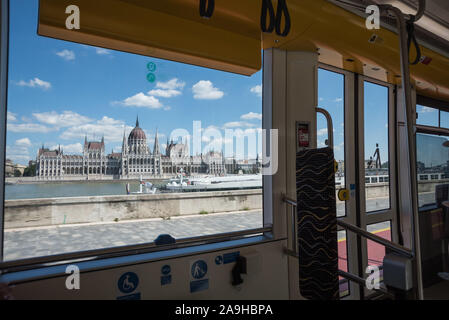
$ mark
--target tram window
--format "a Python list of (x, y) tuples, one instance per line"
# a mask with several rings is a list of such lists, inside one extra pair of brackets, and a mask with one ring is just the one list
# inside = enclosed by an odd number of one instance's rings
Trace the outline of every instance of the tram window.
[[(435, 194), (436, 186), (447, 183), (447, 181), (440, 181), (438, 178), (441, 173), (441, 179), (446, 179), (449, 173), (449, 169), (448, 165), (449, 161), (449, 148), (444, 145), (449, 139), (446, 137), (419, 133), (416, 136), (417, 164), (418, 184), (418, 198), (420, 207), (427, 205), (435, 204)], [(429, 175), (431, 176), (431, 180), (435, 180), (429, 182)]]
[(418, 105), (417, 104), (416, 109), (418, 116), (417, 120), (417, 124), (422, 125), (438, 127), (439, 125), (439, 110), (434, 108), (433, 108), (426, 106)]
[[(365, 155), (365, 159), (366, 166), (365, 171), (367, 175), (385, 175), (389, 176), (389, 106), (389, 88), (384, 86), (365, 81), (364, 84), (364, 109)], [(390, 208), (390, 185), (385, 186), (365, 185), (366, 212), (373, 212)], [(377, 177), (371, 179), (372, 184), (378, 183)]]
[(379, 177), (379, 183), (383, 182), (382, 183), (384, 182), (384, 178), (383, 177)]
[[(376, 266), (382, 269), (383, 263), (383, 260), (385, 256), (385, 247), (381, 245), (370, 240), (367, 240), (367, 248), (368, 262), (368, 266)], [(391, 221), (387, 221), (379, 223), (373, 224), (367, 226), (367, 231), (378, 236), (387, 240), (391, 241)], [(382, 274), (382, 270), (381, 271), (381, 275), (380, 282), (383, 279)]]
[[(161, 234), (169, 234), (177, 240), (261, 228), (263, 223), (261, 163), (262, 147), (262, 71), (249, 77), (173, 62), (42, 37), (36, 34), (38, 0), (10, 1), (10, 18), (8, 102), (4, 227), (4, 260), (8, 261), (151, 243)], [(218, 191), (228, 191), (229, 196), (219, 196)]]
[(366, 184), (370, 183), (370, 178), (365, 178), (365, 182)]
[[(344, 117), (344, 108), (345, 104), (344, 95), (344, 82), (345, 78), (343, 74), (337, 73), (320, 68), (318, 71), (318, 86), (319, 106), (329, 112), (333, 120), (334, 134), (334, 152), (335, 160), (339, 163), (338, 170), (336, 174), (336, 179), (342, 179), (342, 181), (346, 181), (345, 176), (345, 151), (344, 134), (345, 130)], [(323, 148), (328, 137), (327, 127), (327, 123), (325, 118), (322, 114), (318, 114), (317, 119), (317, 134), (318, 148)], [(346, 215), (346, 203), (338, 201), (337, 206), (337, 216), (341, 217)], [(343, 182), (342, 184), (337, 186), (336, 191), (337, 194), (340, 189), (347, 187)], [(336, 194), (336, 200), (338, 197)]]
[[(348, 262), (347, 251), (348, 253), (347, 246), (348, 246), (347, 241), (347, 235), (346, 231), (343, 230), (338, 232), (338, 258), (339, 270), (343, 271), (348, 272)], [(350, 295), (350, 290), (349, 281), (343, 277), (339, 277), (340, 289), (340, 297), (342, 298), (347, 296)]]
[(449, 112), (443, 111), (440, 110), (440, 127), (443, 128), (449, 129)]

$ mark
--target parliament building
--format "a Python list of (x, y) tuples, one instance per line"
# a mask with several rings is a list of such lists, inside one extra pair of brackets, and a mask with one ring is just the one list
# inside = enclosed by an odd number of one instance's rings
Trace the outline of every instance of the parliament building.
[(113, 179), (163, 178), (174, 176), (182, 172), (188, 175), (204, 174), (215, 175), (226, 175), (226, 166), (222, 152), (213, 151), (203, 155), (191, 156), (187, 143), (177, 143), (167, 141), (166, 154), (161, 154), (157, 131), (155, 138), (153, 152), (148, 146), (145, 132), (140, 127), (138, 118), (135, 127), (131, 132), (128, 137), (124, 134), (121, 153), (114, 153), (106, 154), (104, 136), (101, 141), (89, 142), (86, 136), (82, 155), (65, 155), (60, 147), (56, 150), (50, 150), (42, 146), (38, 152), (36, 162), (36, 177), (40, 180), (90, 180)]

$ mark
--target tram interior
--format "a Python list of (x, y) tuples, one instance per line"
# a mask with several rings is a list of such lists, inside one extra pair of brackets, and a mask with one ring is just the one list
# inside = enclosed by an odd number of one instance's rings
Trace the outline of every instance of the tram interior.
[[(177, 0), (152, 1), (138, 0), (1, 0), (0, 101), (1, 108), (0, 145), (1, 193), (0, 299), (211, 300), (449, 300), (449, 2), (445, 0), (274, 0), (262, 1), (220, 0), (213, 1)], [(379, 27), (373, 26), (378, 8)]]

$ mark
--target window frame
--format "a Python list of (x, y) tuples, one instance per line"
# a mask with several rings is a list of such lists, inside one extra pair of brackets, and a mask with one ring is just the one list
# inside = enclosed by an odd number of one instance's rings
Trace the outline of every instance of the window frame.
[[(365, 151), (365, 130), (364, 126), (365, 120), (364, 116), (365, 112), (365, 103), (364, 105), (365, 90), (364, 81), (377, 85), (385, 87), (388, 89), (388, 145), (389, 155), (388, 159), (389, 165), (389, 171), (388, 182), (390, 190), (390, 208), (367, 212), (366, 209), (365, 188), (363, 185), (363, 192), (360, 192), (360, 196), (361, 210), (364, 214), (365, 218), (364, 225), (370, 225), (389, 220), (392, 220), (392, 228), (395, 228), (396, 224), (397, 201), (396, 197), (397, 183), (397, 172), (395, 154), (396, 154), (395, 121), (395, 105), (396, 93), (395, 86), (386, 82), (360, 75), (359, 80), (359, 102), (362, 112), (359, 112), (359, 128), (360, 126), (359, 135), (363, 134), (360, 138), (359, 142), (360, 158), (364, 163)], [(365, 168), (360, 165), (364, 176), (365, 174)], [(393, 242), (398, 240), (393, 237)]]
[[(112, 258), (127, 257), (148, 253), (159, 252), (165, 252), (170, 258), (170, 250), (186, 248), (194, 249), (203, 245), (214, 244), (226, 245), (227, 241), (240, 240), (247, 244), (261, 243), (276, 240), (273, 234), (274, 227), (273, 220), (273, 208), (265, 205), (265, 201), (272, 198), (272, 180), (263, 178), (262, 191), (262, 219), (263, 227), (255, 229), (193, 237), (179, 239), (173, 245), (156, 245), (154, 241), (141, 244), (130, 245), (119, 247), (102, 248), (93, 250), (72, 252), (46, 256), (41, 256), (9, 261), (4, 261), (4, 204), (5, 174), (7, 111), (8, 75), (9, 66), (8, 59), (9, 53), (10, 23), (9, 0), (0, 0), (0, 7), (1, 22), (0, 27), (0, 104), (2, 108), (0, 115), (0, 176), (2, 183), (0, 183), (0, 204), (1, 208), (0, 223), (0, 274), (35, 269), (72, 262), (94, 261)], [(272, 112), (266, 114), (262, 96), (262, 129), (271, 130)], [(262, 86), (265, 81), (265, 72), (262, 66)], [(198, 254), (205, 252), (200, 250)]]
[[(355, 123), (355, 73), (348, 71), (322, 63), (318, 63), (318, 68), (345, 76), (344, 77), (344, 142), (345, 146), (344, 151), (345, 159), (345, 188), (350, 189), (350, 185), (356, 185), (355, 158), (351, 146), (355, 146), (356, 142), (355, 135), (357, 129)], [(355, 234), (338, 227), (338, 231), (346, 231), (346, 246), (347, 268), (349, 273), (358, 274), (358, 264), (359, 254), (357, 248), (357, 238)], [(345, 215), (337, 218), (340, 220), (351, 224), (356, 225), (357, 215), (357, 207), (355, 197), (351, 197), (345, 204)], [(360, 299), (359, 284), (349, 280), (349, 294), (341, 298), (344, 300)]]
[[(438, 127), (425, 125), (416, 124), (415, 146), (417, 142), (416, 140), (417, 134), (423, 134), (430, 135), (447, 137), (449, 140), (449, 128), (441, 127), (441, 111), (449, 112), (449, 102), (447, 102), (440, 100), (421, 95), (417, 95), (416, 105), (419, 105), (429, 107), (438, 110), (438, 116), (439, 122)], [(437, 207), (435, 202), (433, 203), (424, 205), (418, 208), (419, 212), (427, 211), (431, 208)], [(416, 179), (418, 184), (421, 179), (420, 174), (417, 173)], [(443, 173), (440, 179), (447, 179)], [(419, 189), (418, 192), (417, 197), (419, 197)], [(431, 179), (425, 181), (433, 181)], [(418, 160), (416, 158), (416, 163)]]
[(8, 79), (8, 66), (9, 36), (9, 0), (7, 1), (0, 1), (0, 81), (0, 104), (2, 111), (0, 115), (0, 148), (1, 152), (0, 161), (0, 178), (3, 183), (0, 183), (0, 208), (1, 212), (0, 217), (0, 263), (3, 263), (4, 241), (4, 212), (5, 166), (6, 136), (7, 114), (6, 105), (7, 107)]

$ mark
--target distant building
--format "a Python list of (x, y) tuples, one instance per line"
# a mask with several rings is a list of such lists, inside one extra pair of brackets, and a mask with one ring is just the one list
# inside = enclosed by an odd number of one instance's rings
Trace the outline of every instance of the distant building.
[(221, 152), (209, 152), (203, 155), (190, 156), (189, 148), (187, 143), (176, 143), (167, 141), (166, 154), (161, 154), (157, 132), (155, 137), (153, 153), (149, 149), (145, 132), (140, 127), (138, 118), (135, 127), (131, 132), (128, 137), (124, 134), (121, 152), (106, 154), (104, 138), (100, 141), (89, 142), (86, 136), (82, 155), (65, 155), (60, 147), (56, 150), (49, 150), (43, 146), (39, 149), (36, 160), (36, 175), (39, 179), (48, 180), (69, 179), (73, 177), (97, 180), (106, 177), (111, 177), (118, 179), (138, 178), (141, 176), (147, 178), (153, 178), (176, 175), (182, 171), (188, 174), (199, 174), (222, 175), (226, 174), (226, 168), (224, 158)]
[(17, 170), (20, 174), (20, 176), (23, 176), (24, 172), (27, 167), (27, 166), (22, 165), (18, 164), (14, 164), (12, 160), (8, 159), (6, 159), (5, 164), (5, 176), (8, 177), (14, 177)]
[(11, 177), (14, 176), (14, 164), (11, 159), (6, 159), (5, 164), (5, 174), (7, 177)]

